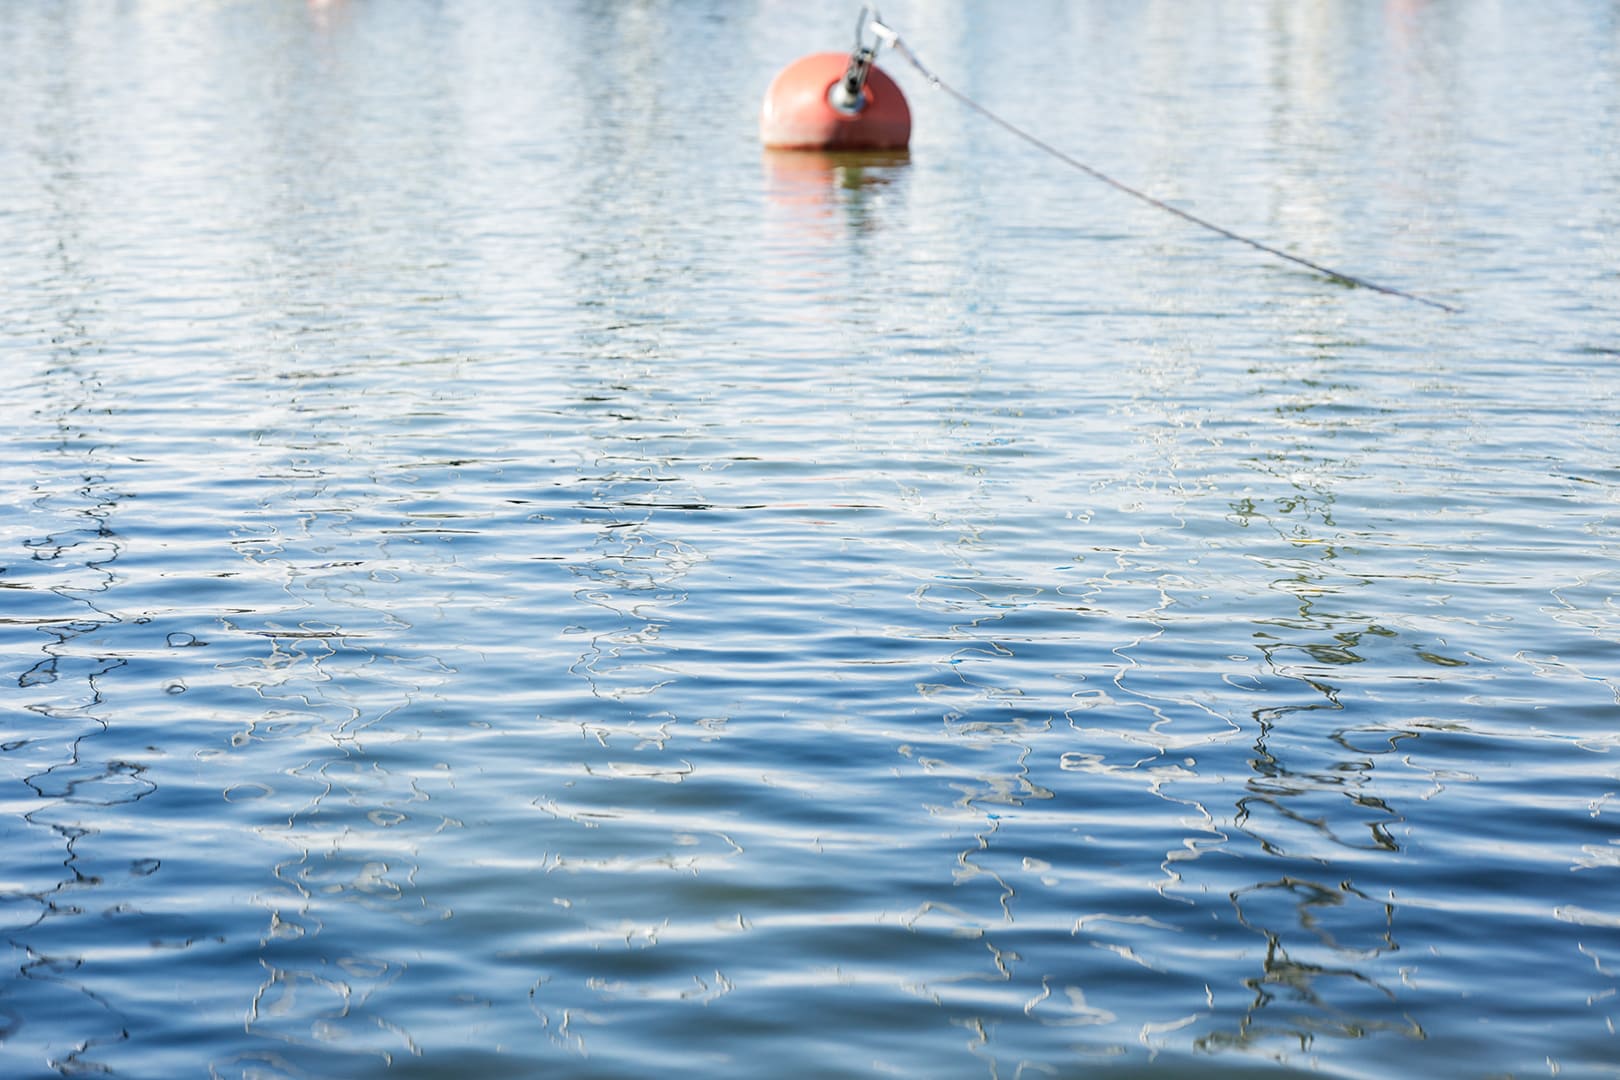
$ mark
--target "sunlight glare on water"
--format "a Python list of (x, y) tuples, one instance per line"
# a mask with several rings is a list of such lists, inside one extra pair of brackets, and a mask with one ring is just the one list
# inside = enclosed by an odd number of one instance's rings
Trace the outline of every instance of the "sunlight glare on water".
[(1620, 402), (1620, 12), (1605, 0), (1548, 3), (886, 4), (888, 19), (951, 85), (1092, 164), (1192, 212), (1346, 271), (1461, 306), (1457, 316), (1318, 278), (1137, 204), (998, 132), (885, 53), (916, 118), (911, 153), (861, 158), (762, 153), (754, 124), (764, 86), (797, 55), (847, 47), (855, 12), (775, 3), (71, 2), (0, 11), (0, 493), (0, 1075), (225, 1076), (1620, 1076), (1620, 946)]

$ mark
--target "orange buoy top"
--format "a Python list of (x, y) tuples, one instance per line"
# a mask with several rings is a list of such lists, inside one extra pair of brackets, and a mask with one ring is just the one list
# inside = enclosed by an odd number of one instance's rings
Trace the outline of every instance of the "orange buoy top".
[(848, 54), (825, 52), (803, 57), (782, 70), (771, 83), (764, 98), (760, 122), (761, 139), (768, 149), (813, 149), (847, 151), (904, 149), (908, 146), (911, 124), (910, 110), (898, 85), (875, 65), (867, 72), (859, 106), (851, 111), (834, 106), (833, 89), (842, 82), (851, 59)]

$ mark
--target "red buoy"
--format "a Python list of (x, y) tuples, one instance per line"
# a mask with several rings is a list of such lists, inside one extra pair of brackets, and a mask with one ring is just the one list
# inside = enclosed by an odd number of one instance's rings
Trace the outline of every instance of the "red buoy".
[(769, 86), (764, 99), (760, 122), (761, 138), (767, 148), (851, 151), (906, 149), (911, 127), (910, 109), (899, 87), (883, 70), (871, 65), (869, 54), (857, 81), (851, 55), (829, 52), (802, 57), (780, 72)]

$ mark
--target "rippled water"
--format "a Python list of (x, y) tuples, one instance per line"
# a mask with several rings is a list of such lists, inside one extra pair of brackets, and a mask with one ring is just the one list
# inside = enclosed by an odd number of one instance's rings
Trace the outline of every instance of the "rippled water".
[(717, 1076), (1620, 1075), (1620, 379), (1620, 11), (1610, 2), (890, 3), (887, 16), (945, 79), (1087, 161), (1237, 230), (1467, 310), (1455, 316), (1318, 279), (1137, 205), (1012, 141), (888, 58), (917, 116), (911, 156), (862, 161), (760, 153), (754, 115), (770, 75), (800, 53), (845, 46), (855, 11), (778, 3), (82, 2), (0, 10), (0, 944), (0, 1072), (3, 1076)]

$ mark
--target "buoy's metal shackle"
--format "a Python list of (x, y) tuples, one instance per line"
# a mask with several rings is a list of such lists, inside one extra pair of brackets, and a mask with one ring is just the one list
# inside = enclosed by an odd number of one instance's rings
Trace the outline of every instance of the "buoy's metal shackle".
[[(865, 108), (864, 86), (878, 50), (884, 42), (883, 31), (887, 29), (882, 23), (881, 14), (863, 5), (857, 20), (855, 43), (845, 75), (828, 90), (828, 102), (833, 108), (846, 115), (853, 115)], [(869, 23), (874, 32), (874, 43), (866, 44), (866, 33)]]

